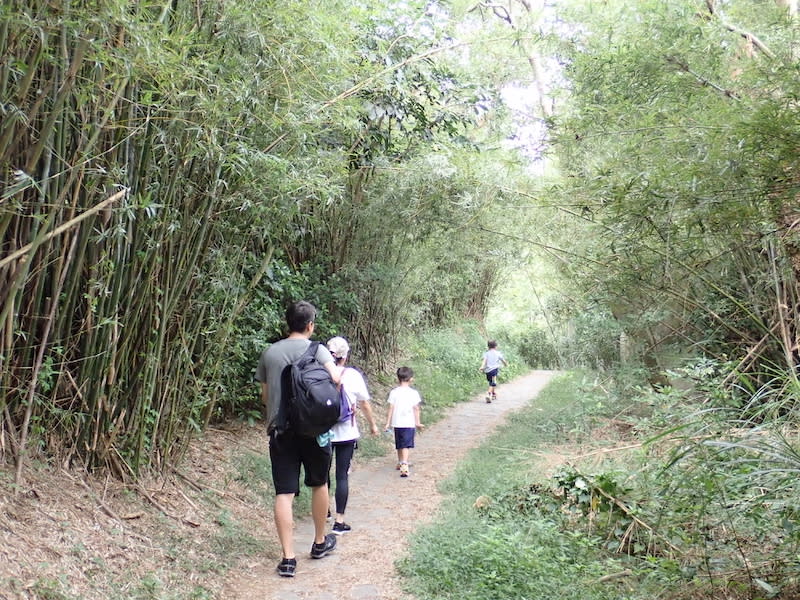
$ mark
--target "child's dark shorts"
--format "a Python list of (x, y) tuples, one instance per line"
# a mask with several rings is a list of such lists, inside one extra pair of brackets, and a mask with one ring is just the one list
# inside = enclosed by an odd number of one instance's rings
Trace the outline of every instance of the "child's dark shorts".
[(302, 463), (305, 474), (304, 482), (307, 487), (317, 487), (327, 484), (332, 455), (330, 444), (320, 447), (315, 438), (309, 438), (295, 435), (291, 432), (286, 432), (279, 434), (271, 433), (269, 439), (269, 449), (275, 494), (299, 494), (299, 484), (300, 468)]
[(415, 432), (415, 428), (411, 427), (409, 428), (394, 428), (395, 444), (395, 449), (414, 448)]
[(486, 378), (490, 385), (491, 386), (497, 386), (496, 379), (499, 372), (499, 369), (493, 369), (493, 370), (486, 372)]

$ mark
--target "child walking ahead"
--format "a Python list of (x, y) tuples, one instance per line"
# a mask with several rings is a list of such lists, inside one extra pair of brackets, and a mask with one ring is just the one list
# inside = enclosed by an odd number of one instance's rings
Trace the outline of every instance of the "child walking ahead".
[(385, 430), (388, 431), (390, 427), (394, 427), (395, 447), (397, 451), (398, 467), (401, 477), (409, 477), (409, 457), (410, 449), (414, 447), (414, 442), (416, 429), (422, 429), (423, 425), (420, 421), (420, 408), (421, 398), (417, 390), (411, 387), (414, 375), (413, 370), (409, 367), (401, 367), (396, 370), (399, 385), (391, 390), (388, 398), (389, 408)]
[(483, 354), (482, 361), (479, 371), (484, 372), (488, 383), (486, 402), (489, 403), (496, 398), (497, 377), (501, 366), (508, 366), (508, 363), (501, 352), (497, 348), (497, 342), (490, 339), (487, 343), (488, 350)]

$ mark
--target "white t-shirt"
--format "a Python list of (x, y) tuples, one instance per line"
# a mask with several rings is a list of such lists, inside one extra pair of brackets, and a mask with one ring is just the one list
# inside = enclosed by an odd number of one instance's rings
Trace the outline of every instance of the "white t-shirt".
[[(356, 369), (340, 367), (341, 381), (347, 400), (353, 407), (354, 411), (359, 403), (370, 399), (366, 384), (362, 375)], [(356, 440), (360, 437), (357, 421), (354, 414), (352, 419), (342, 422), (336, 423), (331, 430), (333, 436), (331, 442), (340, 442)]]
[(394, 406), (391, 424), (392, 428), (414, 428), (416, 424), (414, 412), (414, 407), (421, 403), (421, 398), (417, 390), (409, 386), (398, 386), (390, 391), (388, 399), (389, 404)]
[(499, 351), (495, 349), (490, 349), (483, 354), (483, 358), (485, 362), (484, 372), (488, 373), (492, 371), (501, 367), (504, 360), (503, 354)]

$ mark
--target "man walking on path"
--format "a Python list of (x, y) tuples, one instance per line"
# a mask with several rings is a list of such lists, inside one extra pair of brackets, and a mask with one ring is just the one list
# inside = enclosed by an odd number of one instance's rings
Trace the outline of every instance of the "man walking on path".
[[(279, 432), (275, 429), (278, 411), (283, 392), (281, 378), (284, 368), (296, 360), (308, 349), (315, 325), (316, 309), (309, 302), (299, 301), (290, 305), (286, 312), (286, 321), (289, 328), (288, 337), (273, 344), (261, 354), (254, 379), (261, 383), (261, 393), (266, 415), (273, 483), (275, 488), (274, 520), (282, 550), (282, 559), (276, 569), (282, 577), (294, 577), (297, 565), (294, 548), (293, 499), (299, 492), (299, 480), (301, 464), (305, 472), (305, 485), (312, 489), (312, 514), (314, 525), (314, 539), (310, 552), (311, 558), (323, 558), (336, 547), (336, 535), (325, 534), (328, 505), (327, 482), (331, 459), (331, 447), (328, 440), (323, 446), (314, 438), (299, 436), (290, 430)], [(316, 360), (326, 368), (335, 382), (339, 383), (339, 375), (330, 352), (320, 343), (316, 353)]]

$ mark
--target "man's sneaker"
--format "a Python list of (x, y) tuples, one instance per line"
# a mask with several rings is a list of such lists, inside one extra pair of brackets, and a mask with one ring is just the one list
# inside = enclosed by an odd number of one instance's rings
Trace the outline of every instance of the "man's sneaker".
[(403, 477), (408, 477), (409, 475), (409, 468), (407, 463), (401, 463), (400, 470), (400, 476)]
[(335, 534), (327, 534), (323, 542), (319, 544), (313, 542), (310, 553), (311, 558), (318, 559), (325, 557), (328, 554), (335, 549), (337, 541)]
[(281, 562), (278, 564), (277, 569), (278, 574), (283, 577), (294, 577), (296, 570), (296, 559), (292, 558), (292, 559), (283, 558)]
[(339, 523), (340, 522), (334, 522), (332, 529), (332, 533), (337, 535), (341, 535), (347, 532), (351, 531), (351, 526), (343, 522)]

